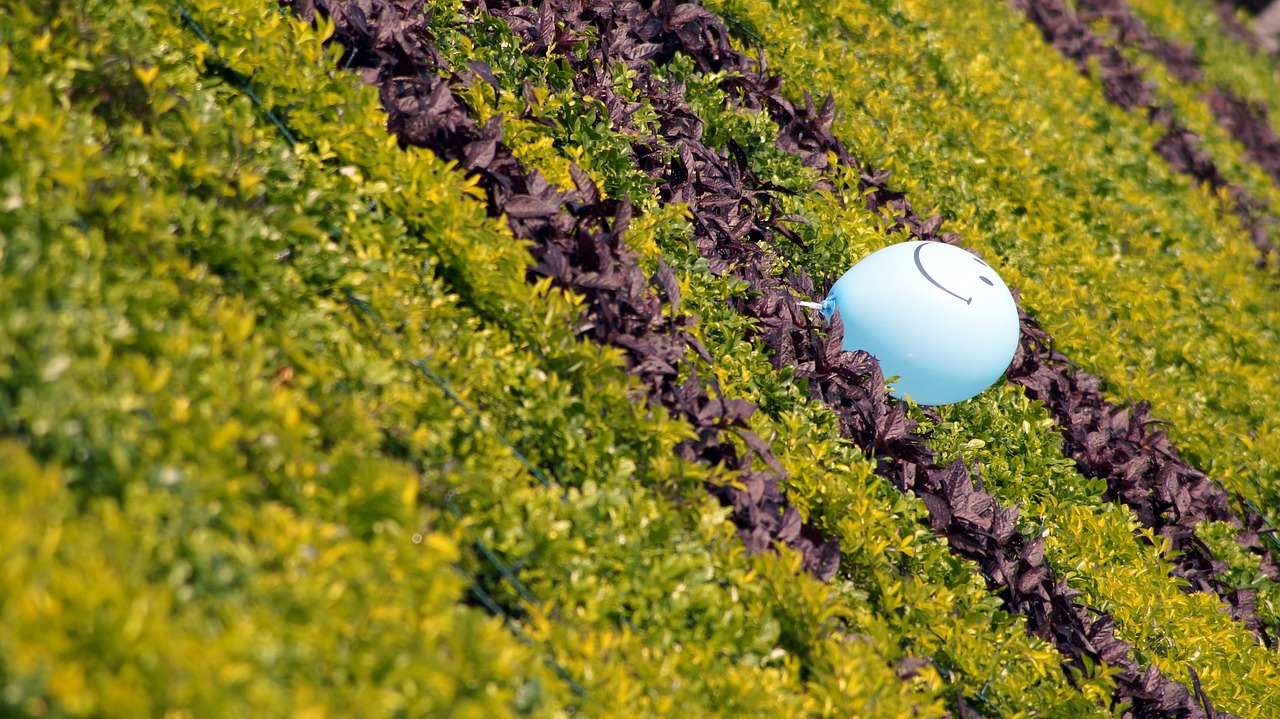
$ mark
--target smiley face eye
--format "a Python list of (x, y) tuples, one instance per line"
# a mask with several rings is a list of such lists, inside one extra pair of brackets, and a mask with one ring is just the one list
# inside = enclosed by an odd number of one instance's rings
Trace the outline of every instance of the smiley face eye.
[(989, 267), (989, 265), (979, 258), (975, 257), (973, 257), (974, 261), (986, 267)]
[(984, 276), (981, 276), (978, 278), (989, 286), (994, 286), (994, 283), (989, 279)]

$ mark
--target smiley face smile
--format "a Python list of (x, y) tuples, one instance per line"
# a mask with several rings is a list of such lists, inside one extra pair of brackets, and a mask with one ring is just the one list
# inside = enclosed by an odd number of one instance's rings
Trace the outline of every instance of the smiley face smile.
[[(932, 284), (950, 295), (966, 303), (971, 305), (973, 297), (966, 298), (954, 292), (941, 284), (926, 271), (920, 258), (921, 253), (927, 244), (922, 242), (915, 250), (913, 254), (914, 261), (917, 268), (921, 275)], [(993, 282), (985, 276), (979, 276), (979, 279), (989, 286), (994, 286)], [(980, 259), (975, 257), (974, 260), (985, 267), (990, 267)]]

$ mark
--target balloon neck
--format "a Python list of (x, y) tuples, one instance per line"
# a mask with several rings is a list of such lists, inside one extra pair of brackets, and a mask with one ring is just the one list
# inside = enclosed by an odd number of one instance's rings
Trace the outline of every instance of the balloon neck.
[(797, 301), (797, 305), (818, 310), (821, 316), (826, 320), (830, 320), (836, 310), (836, 303), (833, 297), (828, 297), (824, 302), (820, 303), (805, 301)]

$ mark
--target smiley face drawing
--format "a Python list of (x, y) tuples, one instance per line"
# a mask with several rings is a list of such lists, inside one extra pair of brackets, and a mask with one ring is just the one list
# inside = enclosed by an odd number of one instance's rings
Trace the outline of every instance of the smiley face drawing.
[(843, 349), (864, 350), (878, 359), (886, 378), (899, 377), (890, 386), (891, 393), (898, 398), (908, 395), (921, 405), (949, 404), (971, 398), (994, 383), (1007, 369), (1017, 349), (1019, 334), (1018, 312), (1011, 293), (994, 269), (972, 254), (954, 246), (932, 241), (911, 241), (883, 248), (860, 261), (837, 281), (824, 304), (826, 314), (839, 311), (844, 327)]

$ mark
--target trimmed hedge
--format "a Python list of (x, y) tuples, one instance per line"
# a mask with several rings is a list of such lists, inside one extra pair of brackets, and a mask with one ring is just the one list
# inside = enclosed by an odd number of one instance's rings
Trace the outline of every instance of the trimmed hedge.
[[(992, 639), (1009, 648), (992, 654), (974, 647), (967, 637), (992, 622), (1008, 625), (1008, 618), (959, 619), (951, 595), (930, 597), (913, 591), (909, 602), (898, 596), (902, 591), (891, 586), (870, 590), (871, 607), (885, 606), (896, 629), (915, 647), (929, 647), (935, 662), (976, 696), (1003, 711), (1058, 714), (1092, 711), (1064, 683), (1054, 665), (1063, 661), (1052, 650), (1032, 648), (1037, 661), (1013, 674), (1006, 651), (1025, 645), (1016, 632)], [(681, 292), (684, 303), (696, 306), (704, 328), (721, 328), (703, 339), (716, 357), (716, 376), (726, 391), (759, 403), (777, 424), (763, 425), (780, 439), (815, 426), (828, 426), (830, 441), (849, 447), (834, 430), (834, 416), (814, 406), (784, 371), (781, 382), (756, 342), (746, 343), (730, 327), (747, 325), (729, 309), (729, 299), (745, 290), (736, 280), (716, 277), (686, 240), (687, 229), (668, 219), (669, 229), (657, 232), (654, 245), (647, 232), (629, 238), (636, 248), (651, 255), (659, 251), (690, 283)], [(564, 83), (548, 89), (555, 76), (510, 72), (520, 61), (489, 52), (478, 52), (507, 90), (492, 104), (486, 87), (469, 95), (481, 119), (503, 111), (508, 138), (534, 126), (560, 149), (561, 158), (540, 158), (549, 175), (568, 158), (583, 158), (595, 176), (616, 177), (626, 168), (602, 166), (583, 146), (611, 134), (620, 143), (630, 139), (609, 128), (603, 106), (587, 116), (595, 120), (594, 128), (584, 128), (581, 111), (562, 116), (560, 107), (592, 106)], [(882, 587), (888, 578), (875, 567), (892, 547), (868, 534), (865, 517), (851, 523), (850, 510), (858, 511), (867, 501), (849, 496), (847, 459), (834, 466), (820, 455), (794, 457), (795, 452), (775, 441), (774, 448), (791, 473), (787, 496), (839, 535), (846, 550), (843, 565), (855, 583)], [(700, 117), (708, 119), (707, 134), (720, 144), (733, 137), (766, 179), (805, 193), (819, 177), (773, 146), (778, 131), (766, 114), (726, 109), (724, 95), (718, 88), (721, 76), (694, 74), (687, 58), (675, 58), (666, 83), (688, 85)], [(848, 213), (825, 197), (815, 195), (802, 204), (824, 214), (820, 225), (842, 225), (844, 230), (861, 233), (870, 242), (885, 243), (878, 218), (866, 212), (855, 220), (838, 219)], [(852, 247), (835, 245), (839, 238), (802, 229), (810, 253), (857, 251)], [(923, 568), (933, 582), (954, 585), (955, 558), (941, 565), (932, 557)], [(434, 30), (443, 47), (457, 46), (448, 33), (468, 30), (465, 18), (450, 22), (444, 14)], [(501, 49), (519, 45), (481, 17), (485, 34)], [(1105, 680), (1089, 683), (1085, 695), (1100, 701), (1110, 692)], [(646, 180), (641, 177), (605, 183), (606, 193), (640, 185)], [(521, 88), (527, 80), (540, 100), (536, 107), (523, 102)], [(640, 207), (657, 207), (656, 197), (632, 197)], [(802, 266), (788, 258), (777, 265), (778, 272)], [(872, 478), (882, 492), (894, 493), (885, 481)], [(904, 619), (892, 619), (893, 614), (911, 607)], [(976, 606), (990, 613), (989, 597)], [(866, 599), (867, 589), (859, 586), (856, 597)], [(642, 107), (635, 115), (645, 117), (651, 112)], [(908, 556), (921, 550), (903, 547)], [(471, 56), (458, 57), (457, 68)], [(818, 473), (824, 466), (838, 473)]]
[(1147, 23), (1152, 31), (1163, 38), (1190, 46), (1200, 61), (1207, 81), (1233, 91), (1239, 95), (1265, 104), (1273, 118), (1280, 110), (1280, 71), (1272, 59), (1235, 39), (1225, 27), (1224, 21), (1211, 3), (1204, 0), (1179, 0), (1171, 3), (1148, 0), (1128, 0), (1135, 14)]
[[(1144, 125), (1111, 117), (1106, 136), (1079, 132), (1079, 144), (1064, 141), (1065, 128), (1050, 119), (1080, 114), (1054, 108), (1050, 97), (1064, 96), (1096, 115), (1114, 115), (1100, 94), (1055, 55), (1009, 57), (1002, 66), (980, 56), (966, 65), (954, 53), (999, 45), (1012, 47), (1041, 40), (1006, 7), (928, 7), (929, 24), (912, 20), (903, 5), (848, 3), (823, 13), (790, 3), (729, 2), (716, 5), (764, 39), (766, 49), (787, 48), (769, 57), (787, 77), (819, 87), (832, 87), (844, 116), (836, 125), (849, 136), (863, 138), (870, 162), (902, 168), (895, 180), (917, 201), (934, 193), (948, 198), (937, 205), (995, 265), (1023, 291), (1026, 306), (1037, 312), (1070, 356), (1096, 372), (1097, 350), (1109, 353), (1133, 334), (1165, 332), (1164, 326), (1144, 326), (1140, 312), (1157, 313), (1168, 324), (1200, 320), (1151, 297), (1171, 290), (1139, 273), (1158, 259), (1167, 267), (1189, 260), (1190, 249), (1148, 254), (1129, 236), (1098, 259), (1085, 250), (1088, 239), (1106, 240), (1100, 230), (1028, 241), (1026, 226), (1100, 219), (1099, 185), (1085, 184), (1072, 195), (1068, 181), (1136, 170), (1159, 174), (1161, 161), (1144, 148)], [(997, 469), (990, 487), (1003, 501), (1036, 500), (1023, 514), (1025, 532), (1051, 531), (1050, 561), (1098, 606), (1116, 613), (1120, 637), (1137, 644), (1142, 660), (1155, 659), (1171, 677), (1190, 680), (1182, 662), (1189, 658), (1213, 700), (1234, 711), (1276, 705), (1277, 676), (1273, 659), (1250, 633), (1220, 614), (1215, 597), (1185, 598), (1147, 540), (1112, 544), (1133, 531), (1127, 510), (1118, 510), (1103, 499), (1104, 484), (1083, 480), (1057, 450), (1060, 442), (1047, 415), (1020, 399), (1024, 407), (989, 431), (1000, 404), (978, 400), (943, 410), (944, 454), (961, 452)], [(1197, 258), (1258, 292), (1249, 261), (1228, 262), (1252, 249), (1242, 241), (1228, 254), (1210, 246)], [(1205, 197), (1190, 187), (1179, 191), (1146, 181), (1131, 188), (1147, 196), (1142, 202), (1167, 208), (1180, 196)], [(1132, 166), (1102, 160), (1102, 150), (1115, 154), (1127, 128), (1134, 152), (1150, 159)], [(1230, 241), (1231, 219), (1206, 204), (1201, 221), (1214, 223)], [(1116, 330), (1083, 340), (1098, 319), (1080, 313), (1105, 312)], [(1051, 281), (1067, 286), (1058, 297), (1042, 295), (1049, 270), (1060, 271)], [(1090, 278), (1085, 269), (1126, 267), (1129, 283), (1098, 270)], [(912, 66), (931, 69), (906, 81), (896, 70)], [(1025, 161), (1042, 148), (1050, 155), (1034, 166)], [(1154, 223), (1157, 217), (1133, 217), (1134, 199), (1128, 222)], [(1000, 184), (975, 181), (988, 173), (1002, 176)], [(888, 8), (897, 22), (873, 23)], [(1014, 102), (1015, 93), (1033, 93), (1037, 100)], [(1070, 314), (1072, 322), (1055, 324), (1053, 313)], [(1090, 533), (1111, 537), (1107, 544), (1097, 546)], [(1056, 194), (1046, 193), (1045, 180), (1059, 182)], [(1005, 466), (1013, 469), (1009, 485), (1000, 482)], [(877, 127), (900, 134), (886, 140)], [(980, 151), (992, 152), (989, 171)], [(1271, 334), (1249, 337), (1262, 344)], [(817, 227), (839, 226), (825, 218)], [(1046, 138), (1032, 127), (1056, 133)], [(1256, 361), (1254, 372), (1271, 368)], [(1048, 66), (1031, 72), (1022, 65)], [(1103, 140), (1098, 156), (1089, 153)], [(1043, 85), (1028, 78), (1048, 77)]]
[[(467, 98), (480, 121), (502, 112), (507, 143), (526, 165), (565, 185), (576, 162), (612, 197), (630, 196), (643, 211), (626, 238), (651, 266), (670, 263), (714, 363), (688, 358), (704, 378), (762, 408), (750, 422), (788, 470), (788, 499), (842, 543), (841, 573), (829, 587), (802, 574), (794, 552), (749, 558), (702, 484), (714, 478), (672, 452), (690, 428), (631, 400), (638, 392), (614, 350), (577, 341), (573, 329), (582, 299), (527, 279), (528, 251), (483, 210), (483, 192), (457, 168), (387, 138), (376, 93), (342, 70), (323, 18), (314, 29), (262, 2), (29, 4), (0, 11), (0, 147), (0, 219), (0, 712), (17, 716), (261, 715), (548, 716), (627, 712), (639, 716), (940, 716), (961, 701), (998, 716), (1090, 716), (1113, 712), (1109, 668), (1067, 677), (1059, 654), (999, 607), (978, 576), (920, 523), (927, 511), (889, 486), (792, 375), (775, 372), (751, 324), (728, 307), (744, 287), (714, 273), (690, 246), (684, 210), (663, 206), (599, 103), (573, 92), (564, 62), (525, 54), (504, 25), (444, 0), (432, 4), (437, 44), (455, 70), (479, 59), (491, 67), (501, 91), (476, 81)], [(1235, 489), (1260, 501), (1276, 497), (1269, 399), (1240, 390), (1270, 382), (1276, 317), (1220, 204), (1154, 162), (1147, 127), (1113, 110), (1001, 3), (843, 1), (822, 12), (786, 0), (713, 3), (747, 39), (760, 39), (793, 88), (835, 89), (841, 134), (922, 204), (940, 207), (1022, 293), (1074, 358), (1173, 418), (1181, 446)], [(1188, 682), (1190, 666), (1219, 707), (1245, 712), (1277, 705), (1274, 659), (1206, 595), (1184, 596), (1150, 538), (1063, 458), (1051, 419), (1018, 391), (995, 387), (976, 400), (921, 418), (941, 452), (980, 461), (988, 490), (1023, 506), (1023, 531), (1046, 534), (1048, 562), (1093, 604), (1116, 615), (1121, 636), (1170, 677)], [(806, 248), (779, 246), (778, 274), (800, 269), (827, 280), (886, 242), (887, 219), (852, 202), (858, 180), (847, 167), (830, 177), (837, 192), (814, 190), (820, 176), (774, 146), (778, 131), (766, 114), (735, 107), (712, 76), (677, 57), (660, 72), (687, 87), (713, 147), (738, 142), (758, 175), (797, 194), (783, 201)], [(1199, 532), (1247, 583), (1259, 580), (1219, 526)], [(973, 40), (1020, 48), (1001, 64), (974, 50)]]
[[(1179, 616), (1186, 618), (1177, 629), (1178, 640), (1155, 639), (1141, 632), (1125, 638), (1138, 642), (1144, 662), (1154, 659), (1171, 675), (1189, 681), (1188, 673), (1178, 660), (1202, 651), (1206, 643), (1216, 642), (1232, 647), (1230, 654), (1239, 660), (1205, 661), (1194, 667), (1214, 691), (1222, 690), (1236, 706), (1273, 702), (1274, 678), (1259, 673), (1251, 686), (1241, 682), (1247, 663), (1267, 660), (1251, 647), (1257, 646), (1253, 636), (1217, 612), (1215, 597), (1196, 597), (1189, 604), (1169, 576), (1169, 566), (1156, 559), (1156, 572), (1148, 567), (1153, 559), (1149, 549), (1126, 539), (1112, 549), (1110, 562), (1094, 563), (1095, 573), (1111, 576), (1142, 577), (1143, 581), (1129, 584), (1138, 589), (1103, 598), (1087, 576), (1080, 583), (1089, 586), (1094, 603), (1122, 608), (1127, 627), (1144, 627), (1152, 620), (1166, 626)], [(687, 68), (673, 80), (677, 83), (697, 83), (712, 95), (700, 105), (700, 116), (713, 119), (706, 129), (709, 137), (735, 138), (752, 159), (752, 166), (773, 182), (804, 191), (818, 178), (802, 170), (796, 161), (773, 148), (776, 131), (766, 117), (751, 113), (724, 113), (724, 97), (714, 93), (718, 77), (689, 77)], [(1118, 531), (1109, 535), (1112, 542), (1134, 530), (1129, 519), (1101, 496), (1106, 485), (1081, 479), (1058, 451), (1059, 441), (1047, 417), (1030, 409), (1023, 399), (1023, 412), (1035, 422), (1036, 448), (1018, 447), (1031, 458), (1049, 458), (1054, 472), (1070, 475), (1078, 487), (1071, 496), (1096, 508), (1094, 521)], [(811, 217), (818, 212), (813, 206), (825, 206), (831, 215), (809, 225), (824, 228), (805, 237), (806, 251), (793, 254), (794, 267), (819, 270), (809, 258), (822, 252), (826, 241), (850, 222), (833, 215), (850, 215), (848, 208), (834, 212), (830, 202), (818, 197), (816, 202), (796, 202), (792, 208)], [(1087, 524), (1081, 525), (1077, 517), (1065, 530), (1067, 546), (1051, 541), (1057, 566), (1069, 571), (1077, 561), (1098, 555), (1097, 548), (1088, 544)], [(567, 124), (553, 115), (547, 117), (549, 128), (568, 126), (556, 139), (566, 157), (590, 156), (573, 139), (580, 134), (576, 121)], [(682, 246), (677, 233), (665, 247), (669, 257), (685, 254), (684, 267), (697, 256)], [(511, 104), (503, 109), (518, 116), (530, 112), (515, 99), (518, 91), (513, 88)], [(873, 217), (867, 217), (865, 228), (872, 232), (867, 237), (879, 237), (881, 231)], [(1154, 606), (1143, 606), (1143, 597), (1162, 597)], [(767, 365), (760, 364), (762, 370), (749, 376), (768, 376)], [(732, 296), (732, 290), (717, 295), (720, 301)], [(728, 355), (737, 356), (746, 353), (737, 347)], [(720, 122), (731, 123), (729, 130), (720, 126)], [(511, 80), (518, 89), (521, 78)], [(971, 446), (985, 446), (982, 439)], [(1029, 420), (1018, 418), (1026, 428)], [(554, 135), (554, 128), (542, 131)], [(721, 303), (713, 302), (706, 311)], [(1040, 466), (1031, 471), (1045, 471)]]
[[(1149, 399), (1188, 459), (1261, 506), (1274, 522), (1275, 462), (1270, 453), (1272, 399), (1250, 389), (1270, 385), (1276, 318), (1268, 282), (1251, 268), (1253, 250), (1216, 199), (1168, 171), (1149, 149), (1157, 138), (1145, 122), (1106, 105), (1098, 89), (1058, 56), (1047, 52), (1017, 53), (998, 63), (979, 49), (1000, 41), (1035, 48), (1040, 41), (1034, 29), (1002, 3), (983, 3), (964, 10), (921, 2), (901, 5), (892, 22), (851, 25), (852, 19), (881, 17), (880, 5), (850, 4), (827, 20), (782, 24), (779, 19), (801, 10), (785, 3), (747, 18), (776, 45), (790, 49), (775, 60), (787, 75), (837, 91), (838, 128), (874, 166), (890, 168), (916, 204), (941, 209), (975, 247), (1001, 262), (1002, 275), (1015, 286), (1067, 355), (1110, 382), (1109, 395), (1121, 403), (1128, 397)], [(853, 43), (847, 54), (849, 67), (825, 59)], [(732, 15), (740, 4), (717, 5)], [(922, 70), (907, 78), (902, 67)]]
[[(43, 605), (39, 636), (4, 634), (5, 698), (13, 710), (36, 714), (392, 712), (461, 715), (546, 714), (570, 708), (601, 715), (623, 700), (638, 714), (667, 715), (677, 705), (694, 714), (938, 715), (938, 672), (925, 667), (902, 683), (891, 664), (908, 650), (892, 645), (875, 617), (860, 620), (867, 642), (837, 632), (850, 610), (813, 580), (797, 581), (793, 555), (747, 560), (722, 518), (726, 515), (707, 500), (672, 504), (665, 496), (687, 494), (706, 477), (674, 456), (688, 429), (633, 405), (615, 353), (573, 339), (572, 320), (579, 300), (524, 281), (527, 253), (494, 224), (483, 219), (474, 184), (425, 153), (401, 153), (378, 126), (376, 98), (336, 70), (319, 33), (248, 4), (190, 8), (218, 46), (215, 52), (165, 6), (151, 11), (54, 9), (6, 28), (12, 46), (43, 55), (8, 87), (37, 96), (31, 118), (52, 117), (73, 128), (63, 139), (35, 120), (12, 142), (37, 147), (38, 132), (50, 158), (19, 181), (20, 211), (6, 228), (6, 427), (43, 463), (63, 463), (66, 535), (139, 556), (131, 542), (154, 542), (154, 560), (104, 566), (74, 564), (82, 543), (64, 544), (65, 565), (18, 561), (6, 587), (39, 588), (43, 571), (75, 583), (118, 586), (121, 610), (95, 611), (96, 595), (65, 590)], [(4, 545), (14, 557), (31, 557), (56, 522), (19, 514)], [(465, 579), (518, 621), (530, 649), (481, 612), (460, 603)], [(164, 673), (202, 661), (228, 675), (196, 698)], [(52, 666), (87, 679), (69, 684), (30, 659), (40, 642), (68, 636), (71, 646)], [(159, 630), (139, 635), (127, 612), (148, 612), (146, 596), (186, 596), (181, 608), (154, 601)], [(60, 158), (83, 164), (78, 175), (102, 180), (91, 191), (67, 189), (49, 166)], [(121, 523), (103, 524), (101, 515), (138, 512), (166, 531), (110, 532)], [(560, 485), (539, 486), (510, 452), (514, 443)], [(143, 93), (140, 118), (122, 120), (118, 86)], [(470, 415), (443, 395), (418, 360), (479, 413)], [(26, 44), (19, 27), (50, 25), (63, 34)], [(75, 642), (80, 621), (103, 624), (100, 634)], [(267, 112), (287, 122), (298, 147), (290, 148)], [(103, 663), (92, 647), (137, 649)], [(90, 100), (72, 97), (75, 86), (91, 87)], [(501, 575), (516, 571), (525, 594)], [(225, 643), (224, 655), (194, 645)], [(19, 611), (22, 597), (9, 597), (5, 610)]]
[[(107, 4), (81, 10), (47, 5), (0, 16), (5, 145), (25, 149), (0, 161), (7, 194), (1, 288), (4, 452), (0, 684), (6, 713), (18, 716), (262, 715), (299, 716), (367, 710), (494, 717), (521, 705), (543, 715), (532, 698), (557, 685), (532, 652), (484, 613), (460, 603), (467, 586), (450, 566), (459, 560), (459, 538), (416, 504), (421, 478), (410, 466), (385, 457), (375, 416), (397, 409), (451, 434), (453, 406), (441, 396), (413, 390), (406, 370), (394, 376), (392, 363), (363, 348), (340, 289), (356, 292), (385, 247), (406, 234), (366, 209), (369, 197), (357, 178), (326, 161), (324, 147), (291, 150), (241, 93), (198, 73), (188, 36), (168, 7), (127, 9)], [(458, 233), (497, 235), (459, 200), (465, 184), (440, 171), (420, 172), (419, 189), (455, 199), (426, 214)], [(434, 281), (413, 277), (435, 293), (434, 330), (450, 336), (469, 327)], [(375, 111), (368, 95), (334, 82), (344, 95)]]

